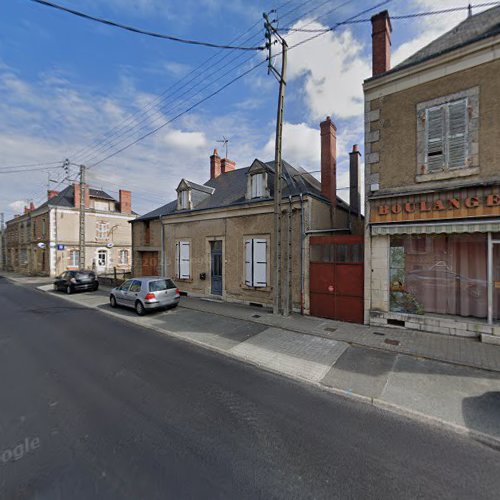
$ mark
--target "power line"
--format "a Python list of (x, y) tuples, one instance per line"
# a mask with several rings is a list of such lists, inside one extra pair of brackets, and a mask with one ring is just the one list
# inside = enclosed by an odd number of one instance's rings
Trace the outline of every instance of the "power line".
[(181, 43), (213, 48), (226, 49), (249, 51), (259, 51), (264, 49), (264, 47), (253, 47), (233, 46), (195, 40), (185, 39), (174, 36), (148, 31), (101, 18), (90, 15), (44, 0), (30, 0), (30, 1), (75, 15), (85, 19), (122, 29), (132, 32), (157, 38), (164, 39)]
[(22, 173), (27, 172), (46, 171), (52, 170), (55, 168), (63, 168), (62, 166), (58, 167), (52, 166), (54, 167), (50, 167), (46, 166), (48, 167), (43, 167), (24, 169), (17, 169), (0, 171), (0, 176), (1, 174)]
[[(483, 3), (471, 5), (464, 7), (457, 7), (445, 9), (415, 13), (411, 13), (403, 15), (390, 16), (390, 20), (399, 20), (430, 16), (450, 13), (460, 11), (469, 10), (469, 8), (476, 8), (499, 5), (500, 2), (486, 2), (488, 3)], [(323, 33), (331, 31), (331, 28), (317, 29), (294, 28), (288, 27), (283, 29), (289, 32)], [(352, 20), (339, 23), (343, 25), (371, 22), (371, 19), (354, 19)]]
[[(98, 148), (93, 150), (92, 154), (86, 153), (83, 161), (91, 161), (98, 156), (97, 153), (111, 150), (118, 144), (124, 142), (125, 140), (141, 130), (147, 128), (147, 124), (143, 127), (138, 126), (151, 119), (151, 115), (147, 114), (147, 110), (145, 110), (139, 114), (143, 118), (139, 121), (128, 130), (121, 133), (126, 127), (124, 126), (118, 129), (115, 133), (98, 143), (97, 144)], [(165, 109), (165, 107), (161, 106), (152, 111), (153, 115), (160, 115), (153, 118), (153, 123), (165, 117), (161, 114), (171, 111), (180, 107), (183, 103), (187, 102), (203, 92), (207, 88), (211, 85), (217, 82), (221, 78), (213, 79), (207, 86), (206, 83), (207, 79), (221, 72), (221, 71), (242, 56), (238, 56), (237, 58), (231, 60), (223, 66), (208, 74), (197, 75), (204, 78), (190, 87), (180, 95), (177, 99), (184, 96), (201, 85), (206, 84), (194, 94), (177, 103), (173, 103)], [(251, 59), (253, 56), (240, 63), (236, 68), (232, 68), (232, 73), (237, 68), (241, 66)], [(189, 82), (187, 82), (174, 92), (173, 95), (174, 95), (181, 91)], [(287, 17), (293, 11), (297, 10), (297, 7), (284, 14), (283, 17)], [(164, 98), (158, 99), (160, 103), (170, 96), (165, 96)], [(245, 34), (252, 30), (256, 26), (254, 24)], [(124, 137), (116, 141), (121, 134)], [(323, 6), (327, 2), (323, 2), (319, 7)], [(344, 2), (340, 7), (350, 2)], [(225, 55), (222, 59), (226, 59), (227, 55)], [(248, 39), (255, 38), (255, 36), (252, 36)], [(240, 35), (239, 39), (244, 35)], [(115, 135), (115, 139), (111, 137)]]
[(54, 165), (62, 163), (61, 161), (57, 161), (53, 162), (43, 162), (27, 164), (5, 166), (0, 166), (0, 171), (9, 169), (19, 169), (31, 167), (35, 167), (49, 165)]

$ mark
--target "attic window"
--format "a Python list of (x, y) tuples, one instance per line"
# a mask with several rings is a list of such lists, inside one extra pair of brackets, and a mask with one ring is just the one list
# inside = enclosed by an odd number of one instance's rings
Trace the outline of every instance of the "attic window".
[(256, 173), (258, 174), (253, 174), (251, 177), (251, 198), (258, 198), (263, 196), (264, 192), (264, 174), (262, 173)]
[(187, 190), (183, 190), (179, 192), (178, 199), (178, 205), (180, 210), (184, 210), (189, 208), (189, 194)]

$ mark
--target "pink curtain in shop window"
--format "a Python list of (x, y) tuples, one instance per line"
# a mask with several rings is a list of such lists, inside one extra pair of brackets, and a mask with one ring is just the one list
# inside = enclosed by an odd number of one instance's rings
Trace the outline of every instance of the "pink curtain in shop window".
[(468, 317), (487, 318), (487, 236), (482, 234), (472, 235), (464, 234), (462, 235), (442, 235), (405, 238), (405, 258), (406, 290), (412, 293), (425, 312)]

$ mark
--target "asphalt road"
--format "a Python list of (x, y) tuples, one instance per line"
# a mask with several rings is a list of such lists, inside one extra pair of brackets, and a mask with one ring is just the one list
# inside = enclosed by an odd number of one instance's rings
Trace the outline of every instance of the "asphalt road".
[(75, 306), (56, 297), (0, 279), (0, 499), (70, 499), (239, 498), (278, 498), (407, 499), (411, 498), (498, 499), (500, 490), (500, 452), (469, 439), (419, 424), (256, 369), (184, 343), (106, 316), (98, 311)]

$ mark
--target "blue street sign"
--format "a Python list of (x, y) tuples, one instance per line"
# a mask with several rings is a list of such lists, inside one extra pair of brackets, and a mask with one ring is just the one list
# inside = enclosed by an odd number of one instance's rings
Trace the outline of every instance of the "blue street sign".
[(64, 250), (65, 248), (64, 244), (58, 244), (57, 246), (57, 250)]

